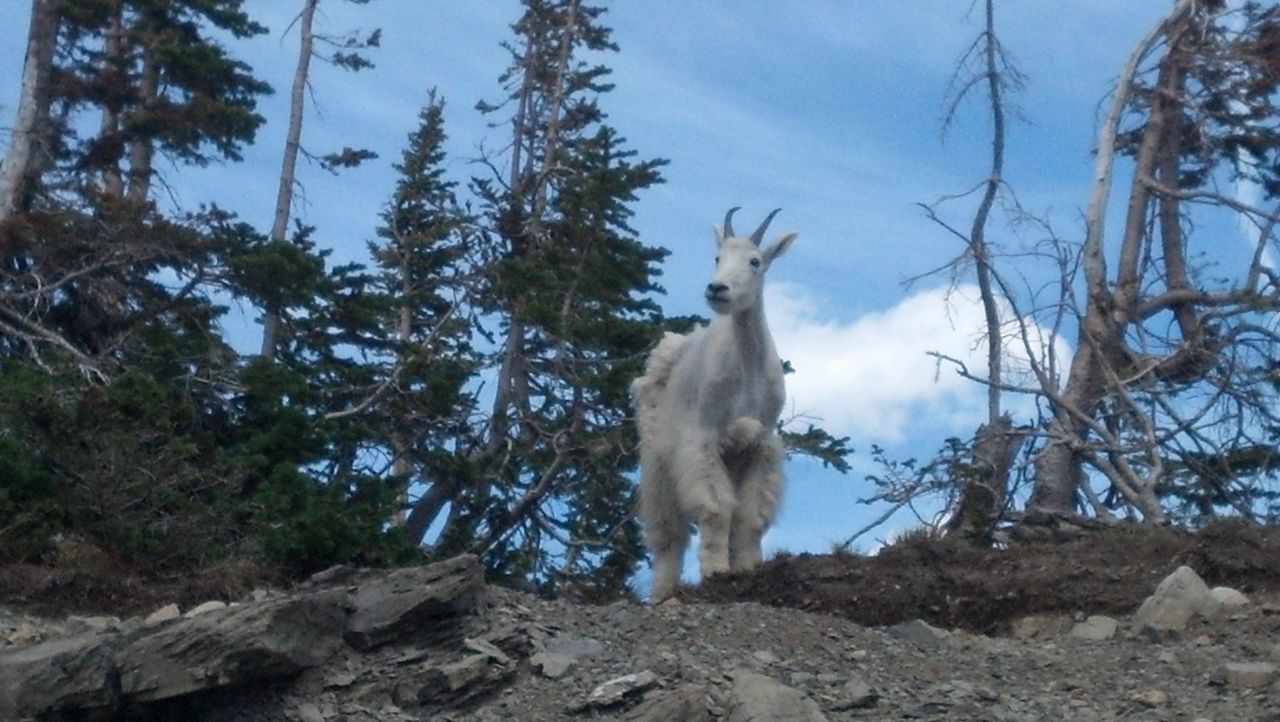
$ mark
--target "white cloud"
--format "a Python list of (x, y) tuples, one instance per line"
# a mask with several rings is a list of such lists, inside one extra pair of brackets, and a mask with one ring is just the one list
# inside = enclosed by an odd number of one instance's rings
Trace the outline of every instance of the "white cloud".
[[(788, 377), (788, 413), (814, 417), (831, 433), (850, 436), (856, 444), (874, 443), (893, 444), (922, 432), (938, 441), (950, 434), (970, 434), (986, 416), (986, 387), (960, 377), (950, 364), (941, 364), (928, 353), (934, 351), (963, 361), (974, 375), (985, 375), (985, 343), (982, 336), (983, 316), (975, 288), (963, 286), (949, 291), (942, 287), (914, 293), (889, 309), (868, 313), (845, 324), (822, 316), (823, 305), (797, 285), (774, 282), (766, 292), (770, 326), (782, 357), (790, 360), (797, 372)], [(1027, 365), (1021, 344), (1010, 344), (1006, 369), (1025, 369)], [(1005, 404), (1018, 417), (1030, 411), (1030, 399), (1006, 398)], [(1066, 346), (1058, 341), (1057, 352), (1064, 359)]]

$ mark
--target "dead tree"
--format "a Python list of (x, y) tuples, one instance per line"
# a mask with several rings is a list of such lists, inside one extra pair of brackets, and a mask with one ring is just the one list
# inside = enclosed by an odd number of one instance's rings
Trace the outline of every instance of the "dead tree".
[(0, 226), (16, 212), (23, 209), (37, 169), (42, 163), (42, 154), (46, 153), (50, 105), (52, 98), (51, 86), (52, 68), (58, 26), (57, 15), (61, 0), (33, 0), (30, 26), (17, 114), (9, 146), (0, 168)]

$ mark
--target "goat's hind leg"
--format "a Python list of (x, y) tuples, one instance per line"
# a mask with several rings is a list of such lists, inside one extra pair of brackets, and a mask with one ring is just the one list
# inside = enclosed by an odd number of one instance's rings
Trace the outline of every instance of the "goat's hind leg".
[(784, 451), (780, 439), (773, 433), (763, 438), (743, 470), (732, 520), (730, 539), (730, 563), (733, 571), (745, 571), (755, 568), (762, 559), (762, 537), (776, 515), (779, 504), (784, 480), (781, 467)]

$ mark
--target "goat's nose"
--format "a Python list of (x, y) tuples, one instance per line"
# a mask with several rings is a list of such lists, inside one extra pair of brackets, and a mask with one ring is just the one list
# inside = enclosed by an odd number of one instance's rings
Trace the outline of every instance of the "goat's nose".
[(722, 294), (728, 290), (727, 284), (716, 282), (712, 282), (707, 285), (706, 292), (707, 296), (714, 296)]

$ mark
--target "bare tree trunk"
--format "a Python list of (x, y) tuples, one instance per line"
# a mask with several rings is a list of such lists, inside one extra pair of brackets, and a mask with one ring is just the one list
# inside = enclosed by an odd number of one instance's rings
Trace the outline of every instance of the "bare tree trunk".
[[(1145, 237), (1145, 220), (1150, 201), (1149, 181), (1157, 160), (1168, 114), (1177, 112), (1173, 99), (1181, 82), (1175, 63), (1174, 39), (1181, 32), (1194, 5), (1193, 0), (1180, 0), (1172, 12), (1153, 29), (1131, 55), (1117, 85), (1110, 111), (1100, 130), (1094, 188), (1085, 220), (1087, 228), (1082, 260), (1088, 296), (1066, 385), (1061, 393), (1052, 397), (1054, 416), (1049, 427), (1049, 442), (1035, 460), (1035, 483), (1028, 505), (1027, 521), (1073, 514), (1086, 443), (1096, 412), (1108, 389), (1108, 376), (1126, 363), (1125, 332), (1134, 319), (1140, 289), (1139, 263)], [(1119, 123), (1130, 97), (1139, 63), (1160, 38), (1170, 39), (1170, 54), (1162, 63), (1151, 114), (1139, 146), (1114, 285), (1107, 277), (1103, 235)]]
[(58, 13), (61, 0), (33, 0), (30, 26), (17, 115), (9, 146), (0, 168), (0, 224), (4, 223), (16, 212), (27, 208), (26, 198), (35, 175), (34, 170), (41, 165), (40, 155), (47, 152), (48, 131), (51, 88), (52, 63), (58, 27)]
[[(399, 310), (397, 336), (402, 348), (406, 348), (411, 339), (412, 327), (412, 310), (408, 305), (413, 289), (410, 272), (408, 251), (400, 240), (400, 252), (401, 294), (402, 304)], [(391, 473), (398, 478), (407, 480), (412, 468), (408, 457), (411, 443), (402, 430), (398, 430), (392, 434), (392, 449), (394, 457)], [(406, 487), (398, 495), (396, 509), (392, 522), (393, 526), (403, 527), (407, 520), (406, 514), (409, 506), (407, 482)], [(413, 541), (421, 540), (420, 533)], [(395, 235), (399, 240), (399, 232), (395, 230)]]
[[(104, 192), (114, 197), (122, 197), (124, 193), (124, 184), (119, 165), (121, 160), (119, 151), (120, 121), (120, 108), (116, 107), (112, 101), (103, 102), (99, 133), (99, 142), (105, 143), (104, 149), (106, 156), (103, 160), (103, 176)], [(107, 26), (104, 48), (103, 63), (107, 74), (123, 74), (125, 63), (124, 53), (123, 4), (114, 13)], [(114, 82), (122, 82), (124, 78), (119, 78)]]
[(988, 424), (981, 425), (976, 432), (971, 464), (961, 473), (961, 498), (948, 524), (949, 531), (976, 545), (990, 546), (995, 528), (1004, 512), (1008, 495), (1008, 477), (1014, 461), (1027, 439), (1024, 429), (1014, 429), (1010, 417), (1004, 414)]
[(970, 246), (974, 257), (976, 274), (984, 313), (988, 345), (988, 424), (994, 424), (1001, 418), (1002, 338), (999, 311), (992, 284), (990, 258), (985, 232), (989, 214), (1002, 182), (1005, 139), (1005, 127), (1000, 75), (998, 66), (994, 20), (993, 0), (986, 0), (985, 52), (987, 81), (993, 126), (992, 163), (983, 198), (974, 219), (970, 236)]
[[(519, 255), (533, 251), (541, 241), (542, 218), (546, 211), (550, 178), (556, 167), (560, 141), (559, 131), (568, 61), (577, 35), (578, 0), (573, 0), (570, 4), (558, 51), (553, 77), (554, 89), (547, 103), (548, 114), (542, 152), (543, 168), (534, 176), (520, 167), (522, 147), (529, 135), (536, 130), (536, 123), (527, 117), (534, 85), (526, 69), (515, 122), (512, 162), (513, 179), (510, 185), (512, 202), (523, 205), (526, 192), (532, 197), (531, 211), (522, 229), (514, 229), (513, 253)], [(508, 415), (512, 410), (527, 411), (529, 390), (524, 344), (525, 328), (513, 312), (503, 349), (503, 360), (499, 371), (490, 427), (490, 451), (496, 451), (508, 432)], [(526, 61), (534, 46), (530, 42), (526, 47)], [(531, 438), (531, 430), (525, 429), (521, 434)], [(528, 189), (525, 184), (532, 179), (535, 185)]]
[[(313, 20), (319, 0), (305, 0), (300, 17), (300, 52), (291, 92), (291, 109), (273, 224), (270, 236), (271, 240), (276, 242), (285, 241), (296, 179), (296, 162), (300, 147), (301, 128), (305, 106), (305, 93), (314, 41)], [(278, 349), (282, 328), (281, 309), (267, 308), (264, 313), (263, 328), (263, 339), (260, 354), (269, 359), (274, 358)]]
[(1003, 337), (998, 302), (992, 279), (991, 256), (985, 233), (990, 213), (1002, 183), (1005, 145), (1005, 123), (1002, 92), (1003, 79), (998, 61), (997, 39), (995, 33), (993, 0), (987, 0), (985, 7), (986, 26), (983, 36), (984, 65), (989, 105), (992, 115), (992, 161), (983, 196), (973, 221), (969, 236), (969, 251), (973, 257), (984, 317), (988, 345), (987, 364), (987, 380), (988, 419), (975, 434), (973, 473), (963, 480), (956, 509), (948, 526), (966, 539), (978, 544), (989, 544), (992, 531), (1003, 511), (1007, 492), (1007, 478), (1012, 462), (1025, 437), (1012, 435), (1012, 421), (1001, 413)]
[[(134, 203), (142, 203), (147, 199), (152, 177), (154, 148), (151, 140), (135, 137), (129, 141), (129, 179), (127, 193), (127, 198)], [(139, 107), (135, 112), (141, 117), (130, 120), (136, 122), (153, 112), (159, 84), (159, 72), (149, 48), (143, 48), (142, 55), (143, 63), (139, 88)]]

